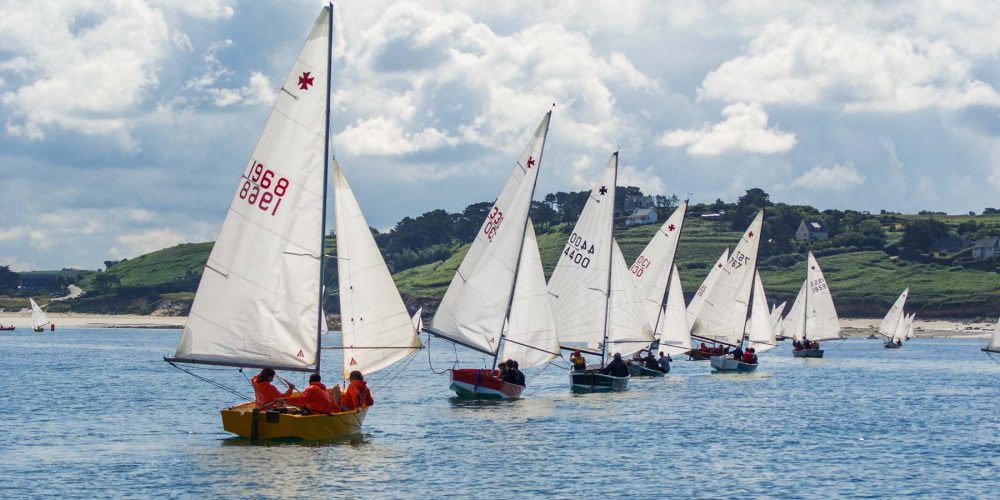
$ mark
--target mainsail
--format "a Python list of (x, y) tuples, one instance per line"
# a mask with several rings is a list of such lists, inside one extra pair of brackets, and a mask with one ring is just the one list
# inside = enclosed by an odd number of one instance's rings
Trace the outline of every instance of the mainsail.
[(644, 312), (650, 325), (656, 325), (659, 317), (673, 264), (687, 206), (686, 200), (672, 214), (657, 231), (640, 255), (636, 259), (629, 270), (636, 290), (641, 299)]
[(656, 327), (655, 337), (660, 341), (659, 350), (672, 355), (684, 354), (691, 349), (690, 327), (684, 301), (684, 297), (678, 270), (675, 263), (671, 275), (666, 302), (662, 307), (659, 322)]
[(421, 346), (419, 337), (353, 193), (338, 163), (333, 161), (333, 183), (334, 191), (338, 273), (343, 345), (343, 378), (347, 380), (350, 371), (359, 370), (365, 375), (386, 367), (410, 354)]
[(749, 345), (747, 346), (754, 348), (757, 353), (763, 353), (777, 346), (777, 343), (771, 319), (763, 286), (759, 272), (755, 274), (751, 313), (751, 317), (747, 325)]
[(643, 309), (643, 302), (633, 285), (632, 274), (627, 266), (617, 242), (612, 240), (612, 252), (610, 297), (608, 307), (608, 331), (607, 336), (608, 352), (616, 352), (628, 356), (640, 350), (648, 348), (654, 339), (652, 330)]
[(801, 340), (805, 337), (811, 341), (818, 341), (844, 338), (840, 333), (839, 319), (837, 315), (830, 291), (821, 269), (813, 254), (809, 251), (807, 259), (807, 277), (785, 321), (784, 331), (788, 333), (796, 340)]
[(38, 331), (44, 329), (44, 327), (50, 324), (47, 316), (37, 303), (33, 299), (29, 297), (29, 301), (31, 309), (31, 323), (32, 329)]
[(899, 332), (903, 323), (905, 303), (908, 295), (908, 288), (906, 288), (897, 299), (885, 316), (878, 327), (878, 333), (887, 337), (891, 340), (900, 336), (900, 333), (905, 335), (905, 331)]
[(544, 117), (514, 166), (511, 174), (488, 214), (451, 282), (427, 330), (433, 334), (484, 353), (494, 354), (498, 348), (510, 304), (529, 211), (551, 116), (551, 110)]
[(1000, 320), (999, 318), (996, 324), (992, 335), (983, 351), (987, 352), (1000, 353)]
[(698, 315), (708, 292), (715, 284), (718, 280), (722, 270), (728, 260), (729, 254), (729, 250), (727, 247), (709, 272), (702, 284), (696, 292), (687, 307), (688, 320), (689, 324), (693, 322)]
[(548, 283), (548, 290), (560, 341), (564, 343), (585, 344), (596, 349), (605, 339), (612, 245), (612, 230), (618, 153), (614, 152), (609, 160), (599, 181), (594, 186)]
[(323, 8), (281, 89), (268, 121), (239, 180), (228, 211), (205, 268), (192, 308), (173, 361), (311, 371), (319, 364), (320, 290), (324, 204), (324, 168), (327, 120), (326, 116), (329, 24), (330, 8)]
[(692, 336), (733, 345), (740, 345), (743, 339), (755, 271), (763, 217), (762, 209), (753, 220), (721, 270), (718, 280), (706, 293), (704, 301), (692, 325)]
[(531, 367), (547, 362), (559, 356), (559, 343), (546, 287), (545, 278), (534, 230), (529, 218), (525, 234), (521, 256), (507, 330), (503, 346), (503, 359), (516, 359), (521, 367)]

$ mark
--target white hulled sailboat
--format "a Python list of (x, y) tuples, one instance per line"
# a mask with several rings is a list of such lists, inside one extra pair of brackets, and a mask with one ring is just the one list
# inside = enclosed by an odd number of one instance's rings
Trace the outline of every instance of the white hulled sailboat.
[(822, 358), (824, 353), (817, 342), (845, 338), (841, 333), (839, 321), (829, 288), (821, 269), (813, 254), (809, 251), (807, 259), (807, 279), (803, 284), (789, 314), (784, 318), (783, 331), (791, 336), (794, 342), (793, 351), (794, 357)]
[(29, 302), (31, 310), (31, 326), (34, 332), (43, 332), (47, 326), (51, 326), (51, 322), (48, 319), (46, 314), (41, 308), (33, 299), (29, 297)]

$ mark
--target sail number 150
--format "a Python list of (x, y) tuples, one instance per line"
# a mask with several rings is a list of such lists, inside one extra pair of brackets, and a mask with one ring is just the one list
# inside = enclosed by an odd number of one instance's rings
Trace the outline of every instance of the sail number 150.
[(276, 215), (282, 199), (289, 186), (289, 181), (283, 177), (275, 178), (275, 173), (257, 161), (252, 161), (249, 170), (243, 177), (245, 179), (238, 193), (240, 199), (245, 200), (251, 205), (256, 207), (265, 212), (269, 212), (271, 216)]

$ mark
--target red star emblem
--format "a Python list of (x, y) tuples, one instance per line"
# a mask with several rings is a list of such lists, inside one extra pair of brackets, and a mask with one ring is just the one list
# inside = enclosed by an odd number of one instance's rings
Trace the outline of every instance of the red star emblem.
[(298, 83), (300, 90), (308, 90), (309, 86), (314, 84), (314, 77), (310, 76), (310, 72), (305, 72), (298, 78)]
[(529, 158), (527, 162), (527, 168), (531, 169), (530, 168), (535, 164), (535, 161), (533, 159), (533, 157), (529, 157)]
[(724, 267), (723, 266), (722, 263), (719, 263), (717, 267), (720, 268)]
[(676, 229), (675, 225), (671, 224), (668, 227), (668, 231), (672, 232), (673, 231)]
[(753, 231), (750, 231), (748, 234), (748, 238), (752, 238), (754, 234)]

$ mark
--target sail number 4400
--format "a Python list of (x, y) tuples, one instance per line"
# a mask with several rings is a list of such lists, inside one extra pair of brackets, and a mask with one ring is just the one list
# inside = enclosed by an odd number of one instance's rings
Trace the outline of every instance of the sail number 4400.
[(245, 179), (238, 193), (240, 199), (246, 200), (250, 205), (255, 206), (265, 212), (269, 212), (271, 216), (276, 215), (282, 199), (289, 185), (289, 181), (283, 177), (275, 178), (275, 173), (257, 161), (252, 161), (249, 169), (243, 177)]
[(594, 245), (589, 243), (582, 237), (574, 233), (572, 233), (565, 248), (563, 253), (574, 263), (584, 268), (588, 267), (590, 263), (590, 258), (586, 256), (594, 254), (596, 250)]

